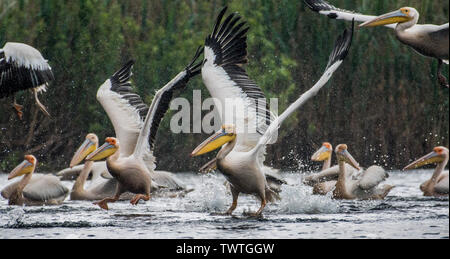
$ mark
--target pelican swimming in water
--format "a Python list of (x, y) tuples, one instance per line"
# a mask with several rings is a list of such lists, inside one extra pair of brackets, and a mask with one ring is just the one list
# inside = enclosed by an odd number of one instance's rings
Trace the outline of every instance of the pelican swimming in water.
[(378, 166), (373, 166), (364, 171), (360, 176), (356, 177), (346, 170), (346, 163), (353, 167), (357, 170), (361, 170), (360, 166), (348, 151), (347, 145), (341, 144), (336, 147), (335, 152), (338, 160), (340, 172), (336, 186), (333, 192), (333, 198), (350, 200), (354, 199), (369, 200), (380, 200), (385, 198), (394, 187), (390, 185), (385, 185), (381, 187), (378, 187), (379, 184), (389, 177), (389, 176), (384, 169)]
[[(250, 213), (251, 216), (261, 216), (266, 204), (275, 200), (280, 197), (268, 186), (264, 173), (263, 159), (266, 145), (273, 140), (277, 134), (277, 130), (282, 122), (291, 114), (319, 91), (328, 81), (334, 72), (342, 63), (348, 52), (352, 39), (352, 33), (346, 30), (339, 38), (332, 53), (325, 73), (319, 81), (313, 88), (303, 95), (279, 117), (273, 119), (269, 127), (264, 127), (261, 123), (270, 122), (272, 116), (267, 112), (265, 104), (258, 110), (252, 100), (264, 96), (261, 90), (248, 76), (242, 65), (247, 64), (247, 50), (246, 35), (248, 28), (242, 29), (245, 23), (237, 24), (241, 17), (233, 13), (222, 23), (222, 19), (227, 9), (225, 7), (220, 14), (212, 34), (207, 37), (205, 48), (205, 58), (202, 73), (203, 80), (212, 95), (217, 97), (217, 101), (223, 100), (222, 105), (227, 98), (234, 98), (237, 102), (241, 101), (241, 105), (230, 108), (243, 108), (247, 110), (254, 110), (253, 117), (251, 115), (242, 120), (243, 124), (234, 124), (225, 122), (219, 131), (201, 144), (192, 152), (191, 156), (198, 156), (215, 150), (222, 147), (216, 156), (218, 169), (230, 183), (233, 200), (232, 205), (224, 215), (231, 215), (237, 206), (238, 198), (241, 193), (254, 195), (260, 199), (261, 205), (257, 213)], [(222, 106), (218, 103), (218, 109), (222, 111)], [(248, 131), (252, 126), (255, 131)]]
[[(70, 194), (70, 200), (101, 200), (107, 197), (112, 197), (115, 193), (117, 185), (117, 180), (110, 175), (106, 167), (106, 162), (99, 162), (87, 161), (83, 166), (83, 168), (77, 178)], [(91, 133), (86, 136), (85, 140), (74, 155), (70, 164), (71, 168), (82, 162), (86, 157), (97, 149), (99, 141), (96, 134)], [(168, 189), (167, 187), (159, 186), (152, 180), (151, 192), (156, 192)], [(91, 171), (94, 174), (91, 181), (89, 188), (85, 189), (85, 184)], [(120, 198), (121, 200), (130, 199), (130, 193), (123, 193)], [(92, 168), (96, 163), (100, 165), (95, 169)]]
[(438, 164), (431, 178), (420, 186), (420, 188), (425, 196), (449, 196), (449, 171), (443, 172), (449, 160), (449, 149), (445, 147), (435, 147), (432, 152), (417, 160), (412, 163), (404, 168), (403, 170), (415, 169), (429, 164)]
[(62, 203), (68, 195), (69, 191), (66, 187), (62, 185), (58, 178), (52, 175), (39, 175), (33, 174), (37, 165), (37, 159), (31, 155), (26, 155), (24, 161), (15, 168), (11, 172), (8, 176), (8, 181), (17, 177), (24, 176), (20, 181), (12, 184), (4, 188), (1, 193), (2, 197), (9, 200), (9, 205), (18, 205), (20, 206), (25, 205), (30, 206), (53, 205), (58, 205)]
[(54, 78), (51, 68), (40, 52), (31, 46), (21, 43), (8, 42), (0, 51), (0, 99), (12, 96), (13, 100), (13, 106), (21, 120), (23, 116), (22, 105), (17, 104), (15, 94), (20, 91), (28, 89), (32, 89), (36, 103), (43, 112), (49, 116), (48, 112), (44, 105), (38, 100), (38, 94), (43, 91), (45, 92), (48, 85)]
[(438, 68), (437, 75), (440, 85), (447, 88), (449, 87), (448, 81), (442, 74), (442, 67), (443, 63), (449, 64), (449, 23), (441, 25), (425, 24), (418, 24), (419, 18), (419, 12), (415, 9), (411, 7), (404, 7), (396, 11), (384, 15), (378, 16), (361, 15), (337, 8), (322, 0), (304, 0), (311, 9), (319, 13), (334, 19), (355, 20), (364, 23), (359, 26), (364, 27), (386, 26), (395, 30), (396, 37), (400, 42), (409, 46), (419, 53), (427, 57), (438, 59)]
[[(312, 161), (323, 162), (322, 172), (306, 176), (303, 180), (303, 183), (309, 186), (313, 187), (313, 194), (318, 195), (325, 195), (332, 191), (336, 184), (339, 177), (339, 165), (331, 167), (332, 156), (333, 152), (333, 148), (331, 144), (325, 141), (320, 149), (315, 152), (311, 158)], [(346, 165), (346, 170), (356, 174), (357, 172), (354, 168), (347, 164)]]
[(169, 107), (170, 102), (176, 90), (184, 89), (191, 78), (199, 74), (201, 64), (193, 65), (202, 52), (200, 47), (193, 60), (187, 67), (165, 86), (157, 91), (149, 109), (142, 105), (146, 112), (145, 121), (141, 124), (140, 119), (144, 110), (133, 108), (127, 100), (135, 100), (136, 96), (120, 95), (130, 87), (128, 80), (131, 75), (131, 64), (129, 63), (122, 69), (115, 74), (100, 87), (97, 96), (113, 123), (119, 138), (107, 138), (105, 144), (85, 158), (89, 161), (97, 161), (107, 158), (106, 162), (109, 173), (118, 181), (117, 188), (114, 197), (108, 197), (95, 204), (108, 211), (108, 203), (117, 201), (121, 194), (128, 191), (137, 195), (130, 202), (136, 206), (140, 200), (148, 201), (150, 197), (152, 179), (150, 175), (154, 174), (155, 162), (153, 151), (156, 135), (159, 125)]
[[(89, 188), (85, 189), (85, 184), (93, 166), (95, 162), (87, 161), (84, 165), (82, 170), (75, 182), (71, 191), (70, 196), (70, 200), (86, 200), (90, 201), (95, 200), (101, 200), (107, 197), (110, 197), (115, 194), (117, 183), (116, 179), (105, 179), (99, 175), (93, 177), (91, 184)], [(99, 141), (97, 135), (93, 134), (88, 134), (85, 139), (83, 143), (79, 148), (73, 157), (70, 166), (72, 167), (80, 163), (86, 157), (97, 149)], [(121, 195), (121, 199), (128, 199), (129, 195)]]

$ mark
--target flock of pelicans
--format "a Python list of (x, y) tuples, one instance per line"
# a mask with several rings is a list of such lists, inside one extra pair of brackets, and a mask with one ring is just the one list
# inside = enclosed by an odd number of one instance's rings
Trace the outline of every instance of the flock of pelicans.
[[(284, 120), (311, 98), (326, 84), (347, 56), (352, 42), (355, 21), (364, 22), (360, 27), (378, 26), (383, 25), (394, 28), (398, 39), (422, 54), (439, 60), (438, 80), (441, 86), (448, 87), (448, 82), (441, 72), (442, 62), (448, 63), (449, 53), (448, 23), (442, 26), (417, 24), (419, 15), (414, 8), (406, 7), (394, 12), (378, 17), (362, 15), (336, 8), (323, 0), (305, 0), (306, 4), (314, 11), (332, 18), (352, 21), (352, 27), (338, 37), (324, 73), (318, 82), (280, 115), (276, 116), (256, 102), (266, 99), (264, 93), (248, 76), (243, 66), (247, 63), (247, 33), (249, 29), (236, 12), (224, 18), (227, 8), (221, 11), (212, 32), (206, 39), (204, 48), (198, 48), (192, 62), (171, 81), (157, 92), (149, 108), (134, 91), (130, 82), (134, 61), (128, 62), (98, 89), (97, 98), (108, 115), (115, 129), (116, 137), (109, 137), (100, 147), (98, 136), (89, 133), (74, 155), (69, 167), (56, 175), (32, 175), (37, 165), (36, 157), (30, 155), (8, 175), (8, 179), (24, 176), (21, 180), (4, 188), (0, 194), (8, 200), (10, 205), (46, 205), (61, 204), (69, 194), (71, 200), (89, 200), (107, 211), (109, 203), (126, 199), (136, 206), (140, 200), (148, 201), (152, 195), (181, 196), (191, 191), (170, 172), (155, 171), (155, 159), (153, 151), (157, 130), (168, 108), (175, 91), (185, 89), (190, 79), (201, 74), (204, 83), (215, 101), (221, 115), (231, 112), (234, 116), (230, 122), (223, 118), (223, 126), (219, 131), (201, 144), (191, 153), (192, 158), (221, 148), (216, 157), (201, 169), (207, 171), (218, 170), (226, 177), (233, 199), (232, 205), (225, 214), (231, 215), (236, 208), (240, 193), (255, 195), (261, 202), (261, 208), (251, 216), (260, 216), (267, 203), (279, 199), (280, 186), (287, 183), (277, 174), (277, 170), (264, 165), (266, 145), (275, 139), (277, 131)], [(303, 178), (303, 183), (312, 186), (314, 194), (323, 195), (330, 193), (336, 199), (384, 199), (393, 187), (389, 185), (379, 186), (389, 176), (382, 167), (374, 166), (363, 171), (348, 150), (348, 146), (342, 143), (334, 149), (339, 164), (331, 168), (333, 148), (330, 143), (325, 143), (312, 157), (312, 161), (324, 161), (323, 171)], [(37, 100), (38, 92), (44, 90), (53, 77), (51, 67), (37, 50), (27, 45), (18, 43), (8, 43), (0, 51), (0, 98), (13, 96), (17, 115), (22, 116), (22, 107), (15, 102), (14, 93), (21, 90), (32, 89), (39, 107), (48, 115), (47, 109)], [(421, 189), (426, 196), (448, 196), (449, 186), (449, 172), (443, 172), (449, 159), (449, 150), (444, 147), (437, 147), (430, 153), (404, 168), (413, 169), (435, 162), (437, 167), (431, 179), (421, 185)], [(246, 111), (241, 114), (221, 108), (227, 98), (237, 100), (240, 106)], [(68, 179), (77, 178), (70, 192), (59, 180)], [(91, 182), (88, 189), (84, 187), (91, 174)], [(203, 61), (196, 62), (203, 53)], [(244, 124), (234, 123), (241, 120)]]

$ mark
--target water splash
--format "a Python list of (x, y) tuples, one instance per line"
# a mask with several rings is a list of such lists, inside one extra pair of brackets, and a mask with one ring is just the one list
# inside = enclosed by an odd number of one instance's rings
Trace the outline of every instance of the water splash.
[(199, 212), (222, 212), (227, 209), (228, 204), (229, 206), (230, 200), (229, 195), (225, 184), (218, 184), (219, 181), (225, 183), (225, 179), (223, 177), (213, 174), (209, 174), (201, 177), (201, 182), (192, 193), (189, 193), (187, 197), (190, 202), (182, 201), (182, 203), (186, 210), (190, 211)]
[(15, 207), (17, 208), (14, 208), (10, 211), (7, 213), (8, 221), (6, 225), (6, 227), (10, 227), (24, 224), (25, 211), (20, 207)]
[(303, 185), (290, 185), (288, 186), (283, 186), (281, 194), (282, 199), (280, 203), (279, 210), (281, 212), (289, 214), (333, 214), (339, 212), (339, 206), (338, 202), (331, 199), (331, 195), (325, 196), (311, 195), (311, 188)]

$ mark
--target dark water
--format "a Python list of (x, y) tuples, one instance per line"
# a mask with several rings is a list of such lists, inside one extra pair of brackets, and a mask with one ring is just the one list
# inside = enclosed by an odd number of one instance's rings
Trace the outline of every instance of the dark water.
[[(432, 171), (422, 170), (405, 173), (394, 171), (386, 182), (397, 186), (384, 201), (338, 201), (325, 197), (311, 195), (312, 188), (300, 185), (302, 173), (283, 173), (290, 185), (283, 187), (282, 201), (267, 206), (262, 220), (243, 216), (243, 211), (256, 211), (260, 203), (251, 196), (241, 196), (234, 217), (222, 216), (212, 216), (211, 212), (224, 212), (231, 203), (231, 196), (223, 185), (224, 179), (221, 175), (210, 175), (182, 174), (178, 176), (196, 190), (183, 198), (155, 198), (136, 207), (132, 206), (127, 202), (121, 202), (110, 205), (110, 211), (102, 211), (90, 202), (66, 201), (63, 205), (52, 207), (9, 207), (6, 200), (0, 200), (0, 238), (157, 238), (168, 239), (207, 238), (217, 239), (254, 238), (262, 239), (271, 238), (316, 238), (397, 238), (408, 239), (413, 238), (432, 239), (449, 237), (449, 198), (433, 198), (423, 197), (419, 188), (420, 184), (431, 177)], [(6, 175), (0, 175), (0, 189), (7, 185)], [(73, 183), (65, 182), (66, 187), (71, 188)]]

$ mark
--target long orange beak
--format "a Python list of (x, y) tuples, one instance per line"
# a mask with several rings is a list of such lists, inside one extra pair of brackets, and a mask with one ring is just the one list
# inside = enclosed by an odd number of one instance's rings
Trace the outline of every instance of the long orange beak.
[(102, 160), (111, 156), (116, 153), (117, 149), (115, 146), (107, 142), (106, 141), (103, 145), (86, 157), (86, 160), (91, 161), (97, 161)]
[(97, 149), (97, 144), (88, 139), (87, 138), (79, 148), (73, 157), (71, 161), (70, 166), (72, 168), (82, 162), (86, 157)]
[(386, 25), (390, 24), (401, 23), (406, 22), (411, 20), (412, 18), (403, 13), (399, 10), (393, 12), (383, 15), (382, 15), (372, 20), (366, 22), (358, 26), (361, 27), (373, 27)]
[(9, 175), (8, 176), (8, 180), (27, 174), (31, 173), (33, 172), (35, 168), (34, 164), (33, 164), (26, 160), (24, 160), (24, 161), (11, 171)]
[(201, 144), (191, 153), (191, 157), (194, 157), (202, 155), (213, 151), (221, 147), (227, 143), (232, 141), (236, 138), (236, 134), (228, 134), (222, 129), (206, 140)]
[(436, 163), (440, 163), (444, 161), (444, 157), (443, 159), (440, 155), (433, 151), (433, 152), (430, 153), (418, 159), (404, 168), (403, 170), (417, 169), (426, 165)]
[(359, 171), (361, 169), (359, 165), (359, 164), (347, 150), (343, 150), (340, 154), (344, 159), (346, 163), (347, 163)]
[(320, 162), (329, 159), (333, 151), (324, 146), (323, 146), (316, 152), (315, 152), (311, 158), (312, 161)]

